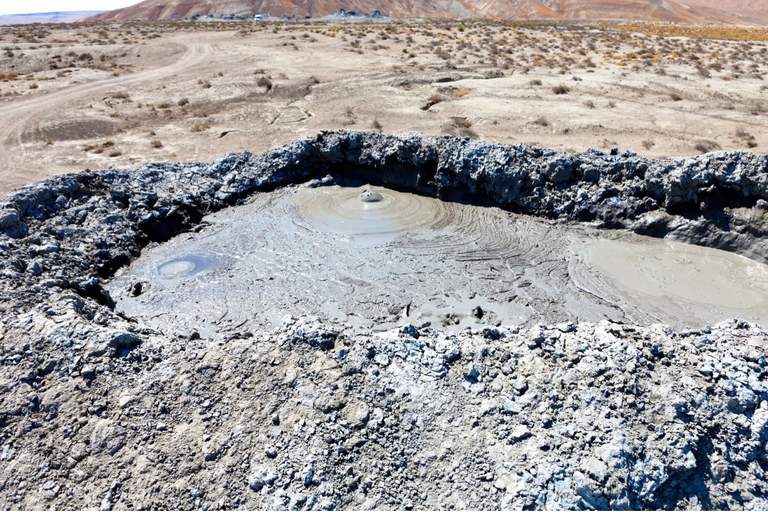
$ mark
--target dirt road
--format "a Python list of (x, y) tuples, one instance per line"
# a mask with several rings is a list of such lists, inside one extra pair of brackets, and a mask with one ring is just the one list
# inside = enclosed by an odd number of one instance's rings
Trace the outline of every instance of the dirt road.
[(194, 69), (209, 58), (212, 48), (210, 44), (194, 41), (192, 36), (184, 33), (168, 44), (181, 46), (183, 50), (181, 57), (169, 62), (159, 62), (160, 66), (126, 76), (116, 76), (103, 80), (75, 85), (41, 96), (30, 96), (0, 107), (0, 192), (6, 192), (27, 183), (56, 173), (54, 169), (48, 170), (44, 164), (30, 157), (22, 142), (22, 135), (38, 126), (46, 120), (59, 116), (67, 110), (80, 108), (94, 98), (118, 86), (126, 88), (148, 83), (161, 83), (170, 77), (178, 75)]

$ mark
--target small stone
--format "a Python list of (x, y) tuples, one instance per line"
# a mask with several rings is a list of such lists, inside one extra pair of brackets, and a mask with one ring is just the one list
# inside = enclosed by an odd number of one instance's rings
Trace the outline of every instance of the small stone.
[(270, 458), (274, 458), (277, 457), (277, 452), (276, 448), (272, 445), (266, 445), (265, 448), (265, 452), (266, 456)]
[(512, 432), (509, 437), (511, 441), (517, 442), (521, 441), (532, 436), (532, 434), (526, 426), (522, 425), (517, 425)]
[(7, 229), (12, 227), (19, 223), (20, 219), (19, 213), (16, 209), (3, 208), (1, 207), (5, 205), (0, 205), (0, 229)]
[(481, 374), (474, 363), (468, 363), (464, 368), (463, 373), (464, 377), (470, 380), (477, 380)]
[(301, 478), (305, 486), (311, 486), (314, 476), (314, 471), (311, 465), (307, 465), (301, 473)]
[(347, 422), (351, 428), (356, 429), (362, 428), (369, 420), (369, 408), (367, 404), (360, 402), (347, 407), (345, 410)]
[(93, 380), (96, 376), (96, 370), (94, 366), (90, 365), (86, 365), (80, 370), (80, 374), (83, 379), (88, 380)]
[(35, 261), (31, 262), (27, 269), (32, 275), (37, 276), (41, 275), (44, 271), (43, 263), (39, 260), (33, 260)]
[(118, 403), (118, 405), (121, 409), (124, 408), (130, 404), (136, 399), (133, 395), (123, 395), (119, 398)]
[(278, 477), (273, 468), (266, 466), (256, 466), (253, 470), (249, 479), (249, 487), (256, 493), (266, 486), (272, 486)]

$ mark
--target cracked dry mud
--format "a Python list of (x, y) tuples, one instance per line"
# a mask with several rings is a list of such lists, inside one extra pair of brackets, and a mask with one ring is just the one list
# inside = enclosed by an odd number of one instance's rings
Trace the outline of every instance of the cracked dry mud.
[(685, 160), (644, 160), (630, 154), (562, 153), (523, 146), (501, 146), (458, 138), (331, 131), (261, 155), (232, 154), (212, 163), (150, 165), (127, 171), (110, 170), (57, 177), (18, 190), (0, 210), (2, 385), (0, 397), (0, 504), (5, 508), (333, 509), (337, 508), (616, 509), (761, 509), (767, 506), (768, 428), (765, 310), (766, 156), (723, 152)]

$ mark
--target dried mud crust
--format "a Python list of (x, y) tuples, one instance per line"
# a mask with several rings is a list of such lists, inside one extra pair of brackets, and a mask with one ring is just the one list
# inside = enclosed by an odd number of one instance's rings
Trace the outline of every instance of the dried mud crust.
[(500, 146), (463, 139), (332, 131), (262, 154), (231, 154), (215, 162), (191, 165), (155, 165), (58, 177), (17, 190), (0, 211), (2, 386), (0, 396), (0, 506), (7, 508), (363, 508), (766, 508), (768, 397), (765, 381), (767, 331), (739, 320), (679, 333), (662, 326), (627, 326), (609, 322), (478, 329), (453, 334), (407, 325), (381, 334), (313, 318), (287, 318), (278, 330), (236, 333), (220, 341), (155, 330), (115, 313), (101, 282), (139, 255), (144, 247), (201, 225), (206, 213), (248, 200), (250, 193), (327, 176), (350, 177), (445, 198), (492, 202), (513, 211), (673, 237), (742, 252), (762, 261), (767, 157), (741, 153), (716, 153), (692, 159), (655, 161), (601, 153), (567, 154), (521, 146)]

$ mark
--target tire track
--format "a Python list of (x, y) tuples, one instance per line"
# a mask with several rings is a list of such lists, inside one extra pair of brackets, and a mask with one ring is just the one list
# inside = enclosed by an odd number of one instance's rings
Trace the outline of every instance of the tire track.
[(79, 107), (83, 102), (92, 101), (93, 97), (104, 93), (115, 87), (127, 87), (153, 81), (159, 82), (164, 79), (187, 71), (203, 63), (213, 51), (210, 44), (183, 40), (174, 42), (186, 49), (179, 59), (168, 65), (127, 76), (116, 77), (66, 88), (43, 96), (35, 96), (16, 101), (9, 105), (0, 107), (0, 193), (5, 193), (28, 182), (35, 181), (56, 174), (56, 170), (42, 168), (41, 164), (30, 160), (25, 152), (22, 138), (23, 134), (39, 125), (47, 119), (64, 111)]

